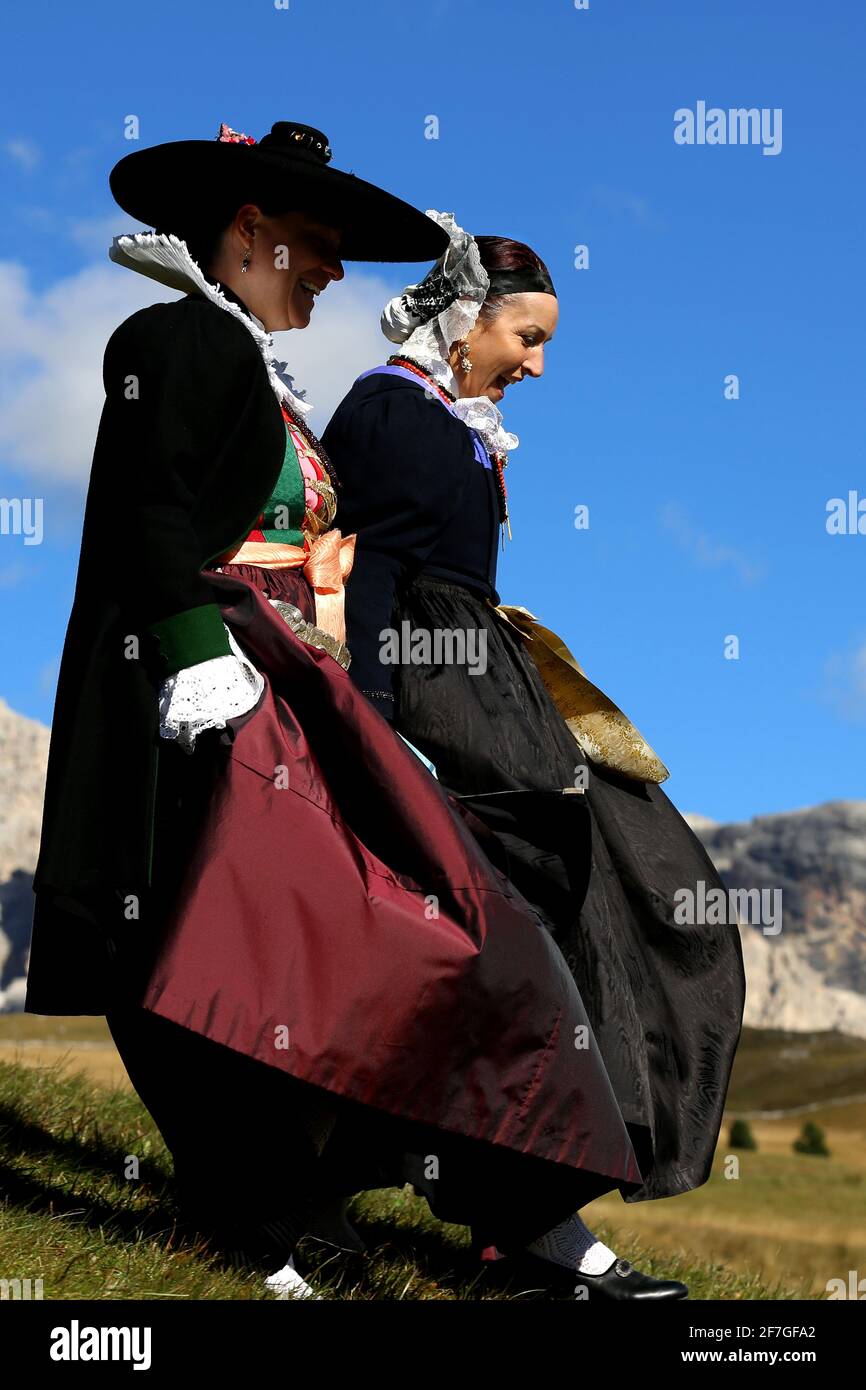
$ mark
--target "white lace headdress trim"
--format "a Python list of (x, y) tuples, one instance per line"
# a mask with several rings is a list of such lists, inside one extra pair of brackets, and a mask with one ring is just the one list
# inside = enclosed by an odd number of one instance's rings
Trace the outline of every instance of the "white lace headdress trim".
[[(451, 345), (465, 336), (474, 327), (490, 283), (473, 236), (458, 226), (452, 214), (428, 209), (426, 214), (448, 232), (449, 246), (422, 282), (408, 286), (385, 306), (381, 319), (382, 332), (390, 341), (398, 344), (442, 386), (456, 397), (453, 407), (454, 413), (479, 434), (490, 451), (506, 455), (518, 447), (519, 438), (505, 429), (501, 412), (486, 396), (459, 397), (459, 385), (448, 360)], [(412, 309), (421, 307), (425, 299), (435, 302), (437, 294), (450, 301), (441, 312), (425, 320)]]
[(116, 263), (182, 292), (197, 291), (242, 322), (257, 342), (267, 369), (269, 380), (277, 398), (303, 419), (312, 411), (313, 405), (285, 369), (287, 364), (276, 360), (273, 350), (273, 338), (259, 319), (226, 297), (218, 283), (210, 282), (189, 252), (185, 242), (172, 234), (144, 232), (114, 237), (108, 256)]

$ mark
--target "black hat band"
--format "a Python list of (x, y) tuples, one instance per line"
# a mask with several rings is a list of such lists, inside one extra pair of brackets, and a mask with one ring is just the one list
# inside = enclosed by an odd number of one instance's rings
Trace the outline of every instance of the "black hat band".
[(544, 268), (539, 266), (513, 269), (487, 271), (490, 283), (487, 291), (486, 298), (518, 293), (531, 292), (547, 293), (556, 296), (556, 292), (550, 277)]

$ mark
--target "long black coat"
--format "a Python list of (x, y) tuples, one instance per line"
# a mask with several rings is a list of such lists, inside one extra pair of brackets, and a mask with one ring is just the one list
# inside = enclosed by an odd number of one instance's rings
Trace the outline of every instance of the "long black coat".
[(103, 373), (106, 396), (89, 481), (76, 588), (62, 656), (52, 724), (40, 851), (34, 879), (35, 904), (26, 1010), (42, 1014), (103, 1014), (113, 987), (111, 943), (116, 932), (134, 930), (135, 902), (150, 886), (158, 762), (166, 752), (158, 730), (158, 690), (163, 679), (179, 669), (230, 651), (218, 604), (202, 569), (251, 530), (278, 480), (286, 449), (286, 429), (259, 345), (241, 321), (200, 294), (137, 311), (114, 331), (105, 351)]

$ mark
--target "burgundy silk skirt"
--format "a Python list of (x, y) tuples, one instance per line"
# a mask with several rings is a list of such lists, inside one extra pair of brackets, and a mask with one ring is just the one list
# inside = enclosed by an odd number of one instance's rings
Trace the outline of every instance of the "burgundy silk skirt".
[(642, 1184), (638, 1157), (572, 974), (542, 919), (487, 857), (479, 842), (488, 833), (436, 780), (362, 695), (332, 656), (298, 637), (267, 598), (286, 600), (315, 622), (314, 596), (301, 572), (231, 564), (206, 573), (228, 628), (266, 680), (263, 695), (254, 710), (200, 736), (192, 756), (171, 745), (161, 749), (154, 876), (165, 901), (158, 938), (149, 951), (138, 1000), (146, 1010), (283, 1073), (376, 1112), (580, 1171), (595, 1183), (591, 1195), (617, 1187), (625, 1195)]

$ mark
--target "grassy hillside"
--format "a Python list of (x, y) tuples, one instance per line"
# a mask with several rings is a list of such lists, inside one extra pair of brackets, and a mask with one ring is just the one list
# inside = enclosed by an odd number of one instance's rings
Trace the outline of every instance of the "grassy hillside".
[[(130, 1087), (102, 1019), (57, 1020), (14, 1014), (0, 1020), (0, 1276), (43, 1278), (45, 1298), (251, 1299), (268, 1297), (256, 1278), (229, 1271), (175, 1229), (170, 1159), (149, 1116)], [(750, 1121), (760, 1147), (756, 1152), (738, 1150), (739, 1173), (726, 1177), (728, 1123), (724, 1126), (712, 1177), (702, 1189), (671, 1200), (627, 1205), (617, 1195), (600, 1198), (582, 1215), (612, 1248), (647, 1272), (684, 1279), (693, 1298), (752, 1299), (823, 1297), (827, 1279), (863, 1265), (866, 1235), (866, 1103), (817, 1110), (813, 1116), (828, 1134), (830, 1159), (795, 1154), (790, 1146), (803, 1117)], [(366, 1193), (355, 1200), (352, 1217), (371, 1249), (366, 1256), (347, 1256), (311, 1242), (303, 1253), (323, 1292), (340, 1299), (468, 1299), (532, 1296), (519, 1288), (499, 1289), (469, 1262), (466, 1230), (437, 1222), (410, 1189)], [(866, 1091), (866, 1041), (746, 1032), (730, 1090), (731, 1113), (779, 1108)], [(139, 1179), (124, 1178), (124, 1159), (131, 1153), (142, 1160)]]

